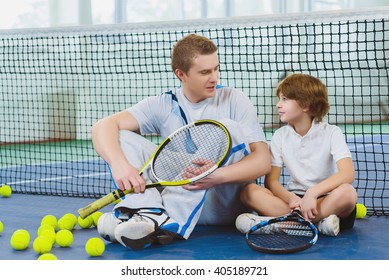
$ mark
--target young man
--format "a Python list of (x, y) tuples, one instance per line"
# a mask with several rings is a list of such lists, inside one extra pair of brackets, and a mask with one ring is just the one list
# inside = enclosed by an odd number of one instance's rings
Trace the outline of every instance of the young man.
[[(132, 107), (98, 121), (92, 128), (92, 137), (95, 150), (108, 164), (117, 187), (121, 189), (134, 189), (135, 194), (128, 195), (114, 207), (112, 213), (105, 213), (98, 221), (98, 232), (107, 240), (120, 242), (124, 246), (139, 250), (155, 242), (163, 244), (168, 243), (175, 237), (188, 238), (196, 224), (211, 225), (222, 225), (233, 224), (237, 216), (245, 211), (245, 206), (239, 201), (240, 190), (249, 182), (270, 172), (270, 155), (263, 131), (258, 121), (255, 108), (244, 93), (232, 88), (218, 86), (219, 64), (216, 45), (207, 38), (191, 33), (176, 43), (172, 53), (172, 69), (180, 81), (181, 86), (163, 94), (147, 98)], [(145, 190), (145, 182), (154, 180), (151, 174), (138, 175), (138, 171), (157, 147), (140, 135), (158, 133), (163, 139), (182, 126), (200, 119), (213, 119), (222, 122), (230, 132), (232, 139), (232, 153), (227, 163), (206, 178), (188, 186)]]
[[(327, 89), (319, 79), (308, 75), (300, 74), (292, 74), (284, 79), (278, 86), (276, 93), (279, 100), (277, 107), (281, 121), (288, 124), (275, 131), (271, 143), (271, 152), (272, 166), (271, 171), (265, 178), (265, 189), (250, 183), (242, 192), (242, 201), (252, 209), (261, 215), (270, 216), (280, 216), (288, 213), (297, 206), (304, 217), (318, 224), (318, 228), (321, 233), (332, 236), (336, 236), (340, 230), (352, 227), (355, 219), (356, 192), (351, 184), (354, 179), (354, 169), (350, 153), (341, 130), (336, 126), (321, 121), (329, 109)], [(265, 218), (248, 213), (239, 216), (236, 221), (236, 227), (244, 233)], [(280, 184), (279, 179), (283, 166), (285, 166), (291, 178), (285, 188)]]

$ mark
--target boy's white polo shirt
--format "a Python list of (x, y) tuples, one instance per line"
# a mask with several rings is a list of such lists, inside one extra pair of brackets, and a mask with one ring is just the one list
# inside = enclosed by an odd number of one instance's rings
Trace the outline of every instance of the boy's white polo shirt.
[(285, 188), (295, 193), (303, 195), (307, 189), (326, 179), (337, 171), (336, 162), (342, 158), (351, 157), (351, 154), (346, 142), (343, 134), (339, 127), (323, 122), (313, 122), (311, 127), (307, 134), (302, 136), (297, 133), (292, 126), (287, 125), (278, 129), (274, 134), (272, 138), (270, 147), (272, 156), (272, 165), (279, 167), (285, 166), (290, 177), (290, 180)]

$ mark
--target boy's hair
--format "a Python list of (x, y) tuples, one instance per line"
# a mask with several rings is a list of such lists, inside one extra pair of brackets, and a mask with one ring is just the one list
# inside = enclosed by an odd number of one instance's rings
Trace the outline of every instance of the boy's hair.
[(215, 53), (217, 50), (217, 46), (209, 39), (205, 37), (195, 34), (189, 34), (180, 40), (173, 46), (171, 66), (174, 72), (176, 69), (180, 69), (182, 71), (187, 74), (192, 65), (193, 58), (199, 55), (207, 55)]
[(308, 114), (314, 119), (320, 123), (329, 110), (328, 93), (327, 87), (322, 83), (320, 79), (306, 74), (300, 74), (296, 73), (290, 75), (281, 81), (276, 90), (276, 94), (279, 98), (281, 93), (288, 99), (296, 100), (300, 107), (308, 109)]

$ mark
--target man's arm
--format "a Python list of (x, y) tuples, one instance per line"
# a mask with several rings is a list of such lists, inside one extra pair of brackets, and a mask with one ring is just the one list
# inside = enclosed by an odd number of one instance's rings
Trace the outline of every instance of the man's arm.
[(136, 192), (144, 191), (145, 183), (144, 178), (138, 175), (138, 170), (129, 163), (121, 149), (119, 141), (119, 131), (122, 130), (139, 131), (139, 125), (135, 118), (127, 111), (122, 111), (104, 118), (95, 123), (92, 128), (92, 139), (94, 148), (101, 157), (104, 160), (108, 163), (111, 169), (113, 178), (121, 190), (134, 188)]
[(197, 182), (193, 185), (190, 185), (183, 187), (190, 190), (207, 189), (216, 185), (228, 183), (244, 183), (249, 182), (263, 176), (269, 172), (271, 167), (270, 160), (270, 153), (267, 144), (263, 142), (258, 142), (250, 144), (251, 152), (240, 161), (230, 165), (219, 168), (213, 173), (207, 177)]

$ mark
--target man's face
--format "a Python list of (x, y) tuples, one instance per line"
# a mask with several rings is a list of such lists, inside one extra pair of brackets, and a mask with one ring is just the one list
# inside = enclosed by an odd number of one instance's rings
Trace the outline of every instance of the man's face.
[(205, 99), (213, 96), (216, 92), (216, 86), (218, 81), (219, 73), (219, 62), (218, 57), (216, 52), (209, 55), (198, 55), (193, 59), (192, 66), (186, 74), (181, 71), (182, 70), (176, 69), (176, 74), (180, 79), (182, 83), (183, 92), (188, 100), (194, 103), (197, 103)]

